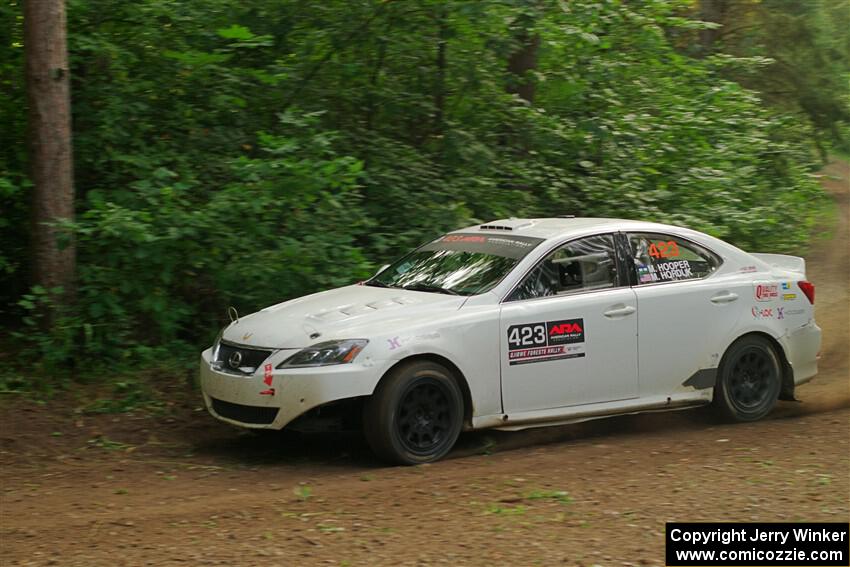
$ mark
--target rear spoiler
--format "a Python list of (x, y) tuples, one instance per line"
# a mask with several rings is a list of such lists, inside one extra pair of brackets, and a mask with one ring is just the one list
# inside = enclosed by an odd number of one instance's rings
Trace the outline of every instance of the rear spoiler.
[(774, 268), (798, 273), (802, 275), (806, 274), (805, 265), (805, 259), (799, 257), (779, 254), (751, 253), (751, 255)]

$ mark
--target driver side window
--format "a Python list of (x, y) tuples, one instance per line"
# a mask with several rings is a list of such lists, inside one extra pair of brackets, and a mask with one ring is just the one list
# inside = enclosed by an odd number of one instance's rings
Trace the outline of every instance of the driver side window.
[(540, 297), (562, 295), (580, 291), (584, 291), (616, 287), (618, 285), (616, 255), (613, 235), (608, 234), (588, 237), (572, 241), (560, 247), (543, 259), (526, 277), (509, 297), (508, 301), (531, 299)]

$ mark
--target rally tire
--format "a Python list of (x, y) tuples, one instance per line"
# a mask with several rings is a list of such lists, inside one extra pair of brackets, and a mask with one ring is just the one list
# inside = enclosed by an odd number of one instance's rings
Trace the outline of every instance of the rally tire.
[(384, 377), (364, 406), (363, 425), (367, 442), (376, 455), (383, 460), (397, 464), (414, 465), (438, 460), (451, 450), (457, 439), (462, 428), (464, 411), (463, 396), (455, 378), (449, 370), (436, 362), (421, 360), (398, 365)]
[(770, 341), (763, 337), (753, 335), (743, 337), (731, 345), (724, 355), (719, 368), (713, 403), (720, 416), (728, 420), (741, 422), (756, 421), (766, 416), (776, 404), (781, 388), (782, 368), (779, 356)]

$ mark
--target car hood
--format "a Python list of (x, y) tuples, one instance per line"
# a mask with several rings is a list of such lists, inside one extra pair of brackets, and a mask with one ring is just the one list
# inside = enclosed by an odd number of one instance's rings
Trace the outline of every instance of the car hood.
[(467, 298), (436, 293), (412, 291), (393, 288), (383, 288), (361, 285), (352, 285), (306, 296), (268, 307), (258, 312), (239, 318), (225, 329), (222, 338), (230, 342), (246, 345), (271, 348), (303, 348), (325, 340), (349, 338), (368, 338), (370, 334), (384, 332), (394, 327), (409, 324), (413, 318), (426, 316), (430, 318), (442, 311), (452, 312), (461, 307)]

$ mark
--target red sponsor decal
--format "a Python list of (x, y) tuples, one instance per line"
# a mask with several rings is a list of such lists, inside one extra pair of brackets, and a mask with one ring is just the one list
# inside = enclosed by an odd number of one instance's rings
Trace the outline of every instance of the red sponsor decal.
[[(272, 364), (264, 364), (264, 384), (271, 386), (273, 379), (273, 371)], [(270, 388), (260, 392), (260, 395), (266, 395), (275, 396), (275, 388)]]
[(477, 242), (482, 243), (486, 242), (487, 238), (483, 236), (467, 235), (447, 235), (442, 238), (442, 241), (447, 242)]
[(755, 288), (755, 299), (759, 301), (767, 301), (778, 297), (778, 288), (777, 284), (757, 284)]
[(552, 335), (559, 335), (577, 333), (582, 333), (583, 331), (582, 327), (577, 323), (563, 323), (552, 327), (549, 334)]

